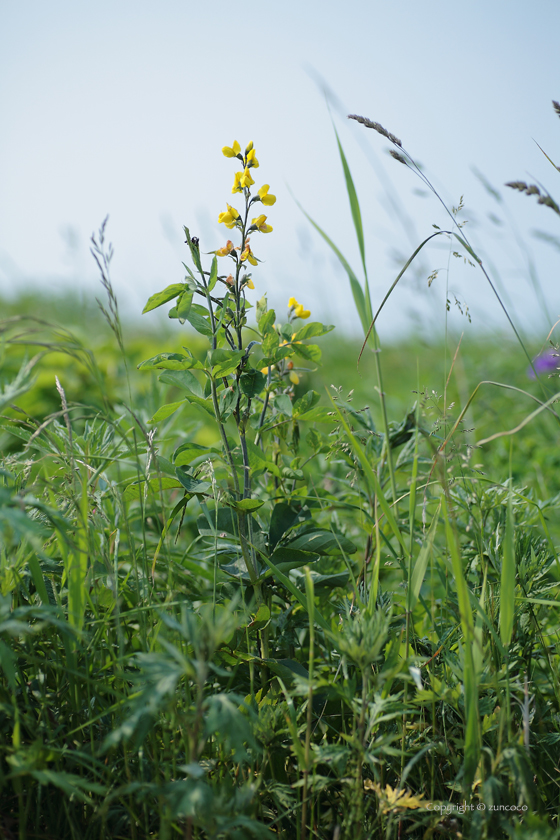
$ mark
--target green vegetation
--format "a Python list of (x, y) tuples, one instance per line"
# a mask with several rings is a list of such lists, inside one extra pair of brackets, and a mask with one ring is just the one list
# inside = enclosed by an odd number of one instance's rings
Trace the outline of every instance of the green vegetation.
[[(366, 343), (346, 341), (309, 318), (310, 312), (291, 297), (284, 313), (274, 313), (262, 297), (252, 309), (247, 300), (258, 234), (272, 232), (264, 214), (249, 218), (253, 203), (275, 204), (267, 184), (254, 193), (255, 150), (235, 143), (223, 153), (243, 163), (233, 185), (245, 206), (225, 210), (219, 218), (237, 239), (208, 254), (185, 228), (189, 257), (184, 280), (149, 298), (143, 333), (121, 322), (110, 278), (111, 249), (103, 226), (92, 244), (106, 295), (101, 314), (84, 304), (19, 299), (3, 308), (2, 335), (0, 523), (0, 838), (150, 838), (346, 840), (405, 837), (560, 838), (560, 744), (559, 601), (560, 484), (556, 373), (526, 374), (532, 360), (515, 329), (493, 341), (469, 333), (428, 346), (419, 340), (381, 349), (368, 288), (364, 237), (356, 189), (340, 142), (339, 149), (361, 256), (363, 282), (318, 225), (346, 268)], [(485, 270), (451, 211), (450, 245)], [(416, 166), (395, 137), (370, 120), (358, 119), (390, 140), (401, 165)], [(171, 328), (151, 327), (151, 309), (170, 308)]]

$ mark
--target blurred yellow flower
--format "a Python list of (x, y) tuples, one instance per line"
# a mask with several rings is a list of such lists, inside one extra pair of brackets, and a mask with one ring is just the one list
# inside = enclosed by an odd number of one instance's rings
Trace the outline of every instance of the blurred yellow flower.
[(311, 313), (310, 310), (305, 310), (302, 304), (298, 303), (294, 297), (290, 297), (288, 304), (288, 308), (293, 310), (295, 317), (303, 319), (309, 318)]
[(227, 205), (227, 211), (220, 213), (218, 219), (219, 223), (224, 223), (227, 228), (231, 229), (235, 227), (237, 219), (239, 219), (239, 214), (237, 210), (228, 204)]
[(215, 251), (216, 255), (221, 257), (229, 255), (234, 249), (233, 241), (228, 240), (225, 246)]
[(252, 219), (252, 223), (260, 232), (267, 233), (272, 232), (273, 228), (272, 226), (266, 223), (267, 215), (262, 214), (257, 217)]
[(236, 139), (233, 143), (232, 147), (225, 146), (222, 148), (222, 152), (225, 156), (229, 158), (236, 157), (240, 152), (240, 145)]
[(254, 146), (253, 141), (250, 141), (246, 147), (245, 152), (246, 155), (252, 150)]
[(269, 185), (265, 184), (258, 190), (258, 194), (260, 198), (262, 203), (268, 206), (272, 206), (276, 201), (276, 196), (269, 194), (268, 195)]
[(292, 370), (289, 374), (289, 378), (292, 383), (292, 384), (297, 385), (299, 384), (299, 376), (293, 371)]
[(268, 375), (268, 373), (273, 371), (275, 366), (273, 365), (271, 366), (262, 368), (261, 371), (264, 375)]
[[(249, 277), (244, 285), (246, 285), (248, 288), (253, 290), (255, 287), (253, 282), (251, 278)], [(255, 265), (256, 263), (256, 259), (254, 263)]]

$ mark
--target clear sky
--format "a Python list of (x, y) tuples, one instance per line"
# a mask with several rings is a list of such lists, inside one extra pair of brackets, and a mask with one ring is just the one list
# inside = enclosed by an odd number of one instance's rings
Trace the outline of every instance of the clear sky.
[[(266, 290), (272, 303), (282, 307), (292, 294), (319, 315), (346, 329), (357, 329), (345, 275), (295, 204), (293, 195), (329, 234), (359, 272), (359, 260), (331, 120), (320, 81), (333, 93), (332, 113), (349, 160), (362, 205), (369, 270), (375, 301), (379, 301), (404, 261), (435, 224), (448, 225), (437, 201), (417, 194), (421, 182), (386, 154), (387, 141), (344, 117), (348, 113), (365, 114), (398, 136), (451, 205), (464, 196), (464, 215), (472, 242), (488, 259), (521, 325), (546, 328), (535, 302), (523, 247), (529, 248), (550, 305), (548, 323), (560, 316), (559, 253), (533, 236), (534, 228), (560, 234), (555, 213), (502, 186), (506, 180), (539, 180), (560, 200), (560, 179), (535, 144), (535, 140), (560, 164), (560, 122), (550, 104), (560, 97), (560, 69), (557, 46), (560, 17), (559, 0), (472, 0), (463, 4), (441, 0), (404, 0), (400, 2), (308, 0), (253, 4), (175, 0), (47, 0), (0, 1), (0, 289), (4, 294), (26, 283), (97, 290), (95, 267), (88, 251), (89, 236), (109, 213), (109, 236), (115, 247), (113, 281), (122, 307), (139, 312), (149, 294), (183, 278), (183, 223), (200, 237), (203, 252), (218, 248), (227, 238), (216, 217), (231, 198), (234, 163), (221, 155), (221, 146), (254, 141), (260, 163), (257, 186), (268, 182), (279, 200), (268, 214), (275, 231), (251, 244), (263, 263), (255, 273), (256, 296)], [(433, 269), (450, 267), (449, 286), (469, 307), (477, 326), (504, 324), (480, 274), (451, 258), (448, 245), (426, 251), (418, 273), (394, 293), (380, 332), (393, 335), (417, 320), (442, 323), (446, 280), (444, 270), (428, 291), (427, 278)], [(474, 173), (473, 166), (501, 193), (502, 203), (495, 202)], [(511, 233), (510, 215), (525, 246)], [(453, 319), (459, 329), (464, 321), (454, 309)]]

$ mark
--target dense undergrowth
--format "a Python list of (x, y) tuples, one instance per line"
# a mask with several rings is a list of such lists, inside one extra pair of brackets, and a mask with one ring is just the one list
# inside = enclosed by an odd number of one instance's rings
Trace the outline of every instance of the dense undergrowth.
[[(216, 304), (216, 268), (177, 288), (179, 320), (194, 319), (198, 334), (177, 326), (161, 354), (162, 334), (123, 329), (100, 248), (106, 298), (104, 328), (38, 318), (32, 307), (2, 321), (2, 460), (0, 480), (0, 838), (312, 838), (334, 840), (414, 837), (551, 838), (560, 836), (560, 706), (558, 590), (560, 586), (558, 424), (554, 401), (515, 434), (480, 442), (514, 428), (556, 393), (556, 380), (530, 380), (520, 345), (473, 336), (428, 346), (418, 341), (379, 351), (375, 331), (357, 372), (360, 346), (331, 335), (322, 339), (324, 367), (298, 376), (298, 351), (313, 369), (321, 354), (300, 344), (315, 335), (297, 301), (273, 318), (260, 303), (258, 328), (267, 348), (252, 365), (245, 347), (242, 268)], [(214, 283), (206, 295), (210, 316), (191, 309), (192, 293)], [(240, 344), (228, 348), (224, 314), (230, 305)], [(146, 358), (159, 374), (135, 370)], [(191, 354), (172, 369), (186, 343)], [(372, 318), (364, 297), (364, 332)], [(382, 364), (384, 385), (371, 385)], [(195, 265), (199, 248), (188, 238)]]

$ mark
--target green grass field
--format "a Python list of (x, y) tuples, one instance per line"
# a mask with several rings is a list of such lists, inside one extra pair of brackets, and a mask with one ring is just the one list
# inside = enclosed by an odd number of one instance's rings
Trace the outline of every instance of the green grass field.
[[(0, 837), (105, 840), (120, 838), (260, 838), (348, 840), (433, 837), (542, 840), (560, 837), (559, 522), (560, 488), (556, 371), (531, 380), (528, 359), (512, 332), (488, 338), (471, 330), (427, 344), (419, 339), (379, 348), (375, 331), (357, 368), (363, 336), (352, 341), (312, 323), (296, 301), (285, 315), (257, 308), (258, 347), (245, 330), (246, 263), (234, 254), (237, 275), (226, 278), (200, 265), (200, 251), (186, 232), (194, 267), (184, 283), (155, 297), (148, 309), (165, 303), (177, 319), (163, 330), (149, 320), (122, 324), (110, 282), (105, 281), (104, 316), (93, 302), (26, 295), (3, 305), (1, 374), (0, 555)], [(358, 238), (362, 223), (349, 171), (345, 171)], [(372, 317), (366, 281), (362, 298), (364, 333)]]

